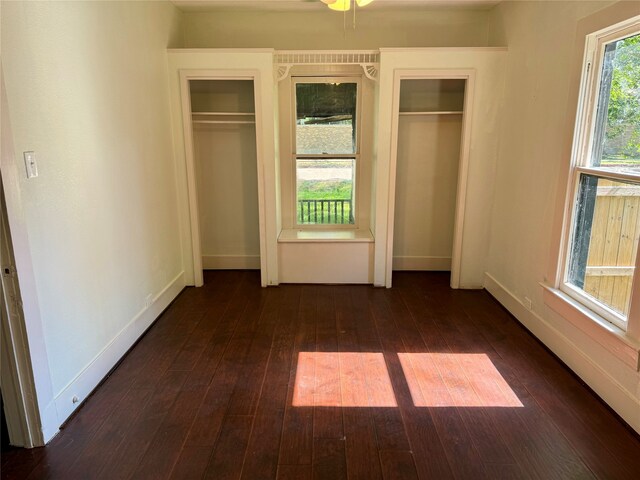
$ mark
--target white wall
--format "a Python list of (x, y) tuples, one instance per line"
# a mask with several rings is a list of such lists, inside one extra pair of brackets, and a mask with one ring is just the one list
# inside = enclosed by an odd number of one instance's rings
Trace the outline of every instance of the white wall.
[[(636, 429), (640, 431), (640, 377), (637, 370), (624, 363), (603, 345), (601, 340), (595, 340), (544, 305), (541, 281), (553, 285), (558, 252), (554, 238), (559, 238), (558, 230), (561, 225), (576, 108), (585, 32), (578, 20), (591, 14), (592, 31), (640, 13), (640, 2), (623, 2), (605, 11), (598, 11), (612, 2), (505, 2), (492, 11), (492, 43), (508, 43), (507, 83), (492, 216), (490, 251), (487, 263), (487, 288), (511, 309), (513, 313)], [(524, 308), (524, 297), (532, 299), (532, 312)]]
[(188, 48), (247, 48), (264, 47), (282, 49), (368, 49), (382, 47), (433, 46), (486, 46), (488, 39), (488, 10), (473, 9), (450, 9), (441, 7), (397, 10), (357, 10), (356, 29), (352, 28), (353, 17), (350, 13), (346, 16), (346, 30), (343, 30), (343, 14), (326, 9), (310, 12), (227, 10), (212, 12), (189, 12), (184, 14), (184, 46)]
[[(48, 360), (52, 398), (38, 398), (41, 408), (54, 401), (59, 426), (77, 405), (71, 400), (74, 395), (83, 399), (183, 286), (174, 162), (172, 152), (166, 48), (179, 37), (179, 12), (167, 2), (2, 2), (2, 63), (15, 151), (2, 158), (2, 173), (7, 195), (20, 199), (22, 211), (9, 212), (9, 222), (22, 224), (27, 235), (40, 318), (27, 317), (25, 321), (41, 323), (42, 338), (29, 338), (35, 345), (43, 339)], [(22, 151), (35, 150), (40, 176), (31, 180), (10, 173), (22, 171)], [(150, 294), (152, 302), (147, 308), (146, 299)], [(48, 361), (37, 357), (34, 362)]]

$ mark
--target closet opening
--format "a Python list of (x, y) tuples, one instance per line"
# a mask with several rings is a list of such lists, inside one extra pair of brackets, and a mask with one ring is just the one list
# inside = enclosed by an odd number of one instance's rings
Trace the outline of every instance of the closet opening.
[(260, 229), (255, 85), (253, 79), (233, 78), (212, 79), (198, 78), (188, 80), (190, 138), (192, 158), (193, 180), (190, 184), (190, 202), (195, 279), (196, 287), (204, 283), (203, 270), (261, 270), (261, 233)]
[(398, 76), (396, 80), (394, 149), (395, 157), (395, 193), (393, 215), (392, 246), (392, 268), (387, 272), (404, 270), (451, 272), (451, 284), (454, 289), (458, 287), (459, 278), (464, 200), (466, 185), (465, 125), (467, 114), (468, 78), (460, 77), (403, 78)]

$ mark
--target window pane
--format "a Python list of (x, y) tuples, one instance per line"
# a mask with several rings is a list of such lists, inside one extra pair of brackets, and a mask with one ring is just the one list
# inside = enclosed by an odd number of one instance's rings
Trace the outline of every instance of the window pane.
[(606, 45), (604, 56), (593, 143), (591, 161), (591, 166), (599, 166), (611, 171), (623, 171), (640, 173), (640, 35), (636, 35)]
[(301, 154), (351, 154), (356, 153), (356, 127), (357, 83), (296, 83), (296, 153)]
[(296, 167), (297, 187), (297, 224), (354, 224), (355, 205), (354, 201), (355, 159), (326, 159), (297, 159)]
[(576, 219), (569, 267), (568, 282), (581, 289), (595, 300), (626, 317), (629, 311), (632, 283), (640, 233), (640, 185), (610, 180), (588, 175), (581, 175), (576, 210)]

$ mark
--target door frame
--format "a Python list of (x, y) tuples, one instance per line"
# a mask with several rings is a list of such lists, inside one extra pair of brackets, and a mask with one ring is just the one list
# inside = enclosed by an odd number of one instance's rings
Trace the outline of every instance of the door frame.
[(260, 78), (260, 71), (253, 69), (226, 70), (208, 69), (204, 70), (180, 69), (180, 90), (187, 179), (187, 187), (193, 270), (195, 287), (204, 285), (198, 200), (197, 195), (197, 179), (195, 163), (190, 89), (188, 84), (192, 80), (253, 80), (256, 142), (256, 154), (258, 189), (258, 199), (261, 285), (265, 287), (268, 283), (268, 277), (266, 215), (266, 209), (263, 148), (262, 147), (262, 104)]
[(1, 240), (0, 253), (0, 314), (1, 318), (0, 333), (1, 338), (0, 349), (0, 387), (2, 391), (6, 421), (11, 445), (29, 448), (45, 444), (40, 429), (40, 419), (35, 398), (35, 383), (33, 377), (19, 287), (6, 211), (6, 203), (4, 197), (4, 189), (0, 183), (1, 208), (0, 235)]
[(400, 90), (401, 80), (429, 80), (461, 79), (466, 81), (463, 108), (463, 115), (458, 172), (452, 255), (450, 286), (455, 289), (460, 288), (460, 282), (462, 263), (462, 253), (469, 163), (471, 124), (475, 83), (475, 69), (396, 69), (394, 72), (392, 110), (391, 143), (388, 198), (386, 251), (385, 286), (390, 288), (392, 284), (393, 262), (394, 219), (395, 213), (396, 183), (398, 144)]

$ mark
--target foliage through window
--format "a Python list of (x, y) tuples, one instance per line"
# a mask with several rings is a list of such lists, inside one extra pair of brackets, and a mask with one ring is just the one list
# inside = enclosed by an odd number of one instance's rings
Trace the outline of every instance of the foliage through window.
[(347, 78), (312, 78), (300, 77), (295, 80), (295, 162), (296, 184), (296, 221), (298, 225), (352, 225), (356, 224), (355, 211), (356, 173), (358, 153), (358, 128), (357, 124), (358, 100), (358, 80)]
[[(601, 108), (607, 112), (607, 122), (601, 150), (594, 148), (594, 154), (601, 154), (592, 160), (595, 165), (628, 168), (640, 173), (640, 35), (636, 35), (608, 44), (605, 49), (603, 70), (602, 93)], [(610, 89), (607, 103), (606, 88)], [(609, 74), (612, 78), (609, 84), (608, 80)]]
[(587, 48), (595, 52), (593, 59), (587, 57), (586, 80), (583, 93), (583, 109), (577, 132), (578, 137), (573, 178), (575, 187), (572, 227), (563, 290), (612, 323), (625, 329), (633, 299), (633, 281), (639, 276), (635, 269), (640, 235), (640, 36), (637, 25), (589, 37)]

